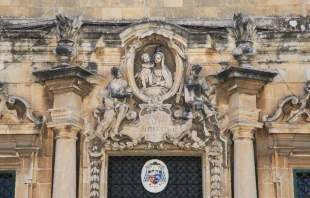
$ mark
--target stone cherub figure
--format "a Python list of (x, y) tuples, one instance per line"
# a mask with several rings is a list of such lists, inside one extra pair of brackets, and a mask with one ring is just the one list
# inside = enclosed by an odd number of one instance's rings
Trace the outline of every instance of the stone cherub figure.
[(208, 136), (210, 135), (206, 127), (205, 126), (205, 122), (206, 120), (209, 125), (213, 125), (217, 123), (216, 114), (216, 112), (214, 108), (214, 104), (212, 102), (215, 96), (215, 91), (213, 87), (209, 86), (205, 78), (199, 75), (203, 67), (199, 64), (194, 64), (192, 67), (191, 71), (191, 75), (185, 78), (185, 102), (192, 102), (193, 106), (194, 113), (194, 117), (199, 117), (203, 125), (205, 135)]
[(151, 62), (151, 58), (149, 54), (147, 53), (145, 53), (141, 55), (141, 60), (142, 62), (141, 66), (142, 68), (141, 72), (140, 77), (143, 87), (143, 89), (146, 89), (146, 83), (148, 82), (149, 85), (152, 85), (152, 73), (151, 69), (154, 65), (155, 64)]

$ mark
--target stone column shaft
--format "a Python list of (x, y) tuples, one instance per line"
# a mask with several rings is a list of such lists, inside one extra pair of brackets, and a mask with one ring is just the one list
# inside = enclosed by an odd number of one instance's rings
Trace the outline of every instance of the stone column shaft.
[(254, 136), (253, 138), (254, 128), (242, 128), (238, 127), (235, 129), (231, 129), (233, 134), (234, 148), (234, 198), (242, 198), (246, 197), (257, 198), (257, 191), (256, 182), (254, 152), (253, 142)]
[(62, 197), (71, 198), (76, 198), (76, 139), (77, 141), (76, 132), (63, 130), (57, 132), (56, 140), (55, 157), (54, 177), (53, 184), (53, 198), (58, 198)]

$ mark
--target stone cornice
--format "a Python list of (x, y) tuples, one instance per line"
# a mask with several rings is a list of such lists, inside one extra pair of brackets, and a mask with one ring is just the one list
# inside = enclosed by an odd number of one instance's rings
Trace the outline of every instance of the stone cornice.
[(263, 70), (252, 67), (231, 67), (217, 74), (210, 75), (206, 78), (211, 84), (216, 85), (220, 87), (225, 90), (226, 95), (229, 97), (233, 94), (239, 92), (237, 93), (242, 93), (246, 94), (255, 95), (262, 90), (263, 86), (268, 82), (271, 82), (277, 74), (276, 72), (267, 70)]
[(77, 77), (86, 81), (88, 81), (88, 78), (94, 74), (80, 67), (76, 66), (60, 66), (50, 69), (44, 70), (32, 72), (34, 73), (32, 74), (38, 78), (37, 82), (43, 82), (51, 80), (68, 78), (73, 77)]
[(73, 92), (83, 97), (87, 96), (91, 90), (92, 89), (91, 85), (89, 81), (89, 78), (94, 75), (94, 74), (80, 67), (70, 66), (59, 66), (54, 68), (46, 70), (39, 71), (33, 72), (33, 76), (34, 75), (38, 78), (38, 82), (43, 82), (48, 86), (49, 90), (56, 94), (64, 93), (69, 92)]
[[(88, 19), (84, 19), (83, 22), (84, 25), (109, 26), (118, 26), (122, 27), (127, 26), (134, 23), (149, 22), (154, 22), (161, 21), (169, 23), (173, 23), (185, 27), (192, 27), (190, 26), (199, 27), (211, 27), (216, 28), (214, 27), (222, 28), (233, 27), (233, 20), (231, 15), (231, 18), (213, 18), (215, 19), (210, 18), (206, 19), (200, 18), (185, 19), (185, 18), (180, 19), (174, 18), (175, 19), (154, 20), (150, 19), (138, 20), (110, 20)], [(253, 16), (257, 24), (257, 28), (265, 31), (268, 30), (282, 30), (288, 27), (290, 21), (295, 21), (299, 23), (302, 17), (267, 17)], [(36, 18), (26, 18), (3, 18), (4, 23), (11, 29), (27, 28), (32, 29), (45, 27), (50, 24), (51, 26), (55, 25), (55, 19), (46, 19), (44, 20)]]
[(261, 81), (266, 83), (267, 82), (272, 82), (273, 78), (278, 74), (275, 71), (258, 69), (254, 67), (229, 67), (228, 69), (221, 72), (217, 74), (209, 75), (207, 78), (211, 83), (215, 85), (220, 84), (234, 78), (247, 79)]

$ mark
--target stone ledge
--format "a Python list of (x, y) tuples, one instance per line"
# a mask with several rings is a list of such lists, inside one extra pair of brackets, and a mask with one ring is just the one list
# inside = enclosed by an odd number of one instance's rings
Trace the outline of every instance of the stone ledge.
[(72, 66), (68, 65), (69, 66), (64, 65), (66, 66), (59, 66), (46, 70), (36, 71), (32, 74), (38, 78), (37, 82), (44, 82), (50, 80), (60, 79), (72, 77), (77, 77), (87, 81), (89, 77), (94, 75), (94, 74), (80, 67), (76, 66)]
[(294, 124), (290, 123), (281, 123), (269, 122), (265, 122), (265, 125), (268, 131), (268, 134), (310, 134), (310, 123), (298, 123)]
[(206, 78), (211, 84), (216, 85), (220, 84), (234, 78), (241, 78), (245, 79), (256, 80), (266, 82), (272, 82), (274, 77), (277, 75), (277, 72), (272, 71), (268, 70), (263, 70), (253, 67), (229, 67), (228, 69), (221, 72), (217, 74), (210, 75)]
[(39, 135), (43, 124), (27, 123), (21, 123), (17, 124), (0, 124), (0, 135)]

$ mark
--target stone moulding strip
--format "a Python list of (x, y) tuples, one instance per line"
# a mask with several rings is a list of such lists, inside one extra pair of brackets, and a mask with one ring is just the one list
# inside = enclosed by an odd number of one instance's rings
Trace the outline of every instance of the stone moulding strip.
[(13, 124), (0, 124), (0, 135), (17, 135), (21, 134), (22, 135), (39, 135), (42, 127), (42, 123), (38, 124), (39, 123), (15, 123)]
[(283, 123), (269, 122), (265, 122), (265, 125), (268, 130), (268, 133), (271, 134), (310, 134), (310, 123), (293, 123), (295, 124), (289, 123)]

